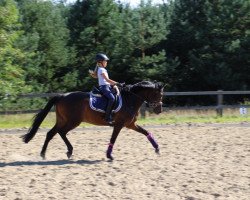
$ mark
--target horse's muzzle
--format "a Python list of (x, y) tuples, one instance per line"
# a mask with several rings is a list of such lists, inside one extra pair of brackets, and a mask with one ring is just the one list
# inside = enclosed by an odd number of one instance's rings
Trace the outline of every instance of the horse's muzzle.
[(149, 107), (153, 108), (153, 112), (156, 114), (160, 114), (162, 111), (162, 102), (156, 102), (158, 103), (153, 103), (149, 104)]

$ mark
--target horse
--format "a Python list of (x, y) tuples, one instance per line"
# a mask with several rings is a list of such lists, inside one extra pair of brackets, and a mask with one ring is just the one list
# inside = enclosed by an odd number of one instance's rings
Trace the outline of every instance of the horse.
[[(81, 122), (85, 122), (96, 125), (103, 126), (110, 126), (104, 119), (105, 114), (91, 109), (90, 104), (90, 94), (86, 92), (77, 91), (73, 92), (56, 95), (49, 100), (44, 108), (39, 111), (34, 117), (32, 125), (26, 134), (21, 137), (24, 143), (28, 143), (36, 134), (41, 124), (53, 106), (55, 106), (56, 118), (56, 122), (52, 129), (48, 130), (40, 155), (44, 160), (48, 144), (51, 140), (58, 132), (68, 149), (66, 154), (69, 160), (73, 153), (73, 147), (66, 136), (68, 132), (80, 125)], [(112, 160), (114, 159), (112, 153), (115, 142), (122, 128), (125, 127), (145, 135), (155, 149), (155, 152), (159, 154), (159, 146), (153, 136), (153, 134), (143, 128), (136, 123), (139, 113), (140, 108), (145, 101), (152, 109), (154, 113), (159, 114), (162, 112), (162, 102), (164, 85), (160, 82), (142, 81), (132, 85), (126, 85), (120, 89), (120, 93), (122, 100), (122, 105), (119, 111), (115, 113), (113, 117), (114, 121), (112, 134), (106, 153), (107, 159)]]

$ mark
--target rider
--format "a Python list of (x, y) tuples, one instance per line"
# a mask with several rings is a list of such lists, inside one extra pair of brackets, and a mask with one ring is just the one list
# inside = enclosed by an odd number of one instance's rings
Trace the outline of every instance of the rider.
[(105, 69), (107, 66), (107, 61), (109, 61), (109, 59), (106, 55), (102, 53), (98, 53), (97, 55), (96, 53), (96, 58), (97, 66), (94, 72), (93, 71), (91, 72), (90, 70), (90, 75), (95, 78), (98, 78), (98, 81), (99, 87), (104, 96), (107, 97), (108, 101), (108, 104), (106, 110), (105, 119), (111, 126), (113, 123), (112, 116), (111, 111), (112, 113), (112, 107), (115, 100), (115, 98), (111, 91), (111, 85), (114, 86), (119, 85), (119, 83), (109, 78), (109, 76), (107, 70)]

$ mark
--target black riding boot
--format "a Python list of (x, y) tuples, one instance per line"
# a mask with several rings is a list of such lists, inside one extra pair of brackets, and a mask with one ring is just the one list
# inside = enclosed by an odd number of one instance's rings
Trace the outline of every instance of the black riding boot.
[(106, 109), (105, 118), (106, 122), (108, 122), (108, 124), (113, 125), (112, 114), (113, 102), (111, 101), (109, 101)]

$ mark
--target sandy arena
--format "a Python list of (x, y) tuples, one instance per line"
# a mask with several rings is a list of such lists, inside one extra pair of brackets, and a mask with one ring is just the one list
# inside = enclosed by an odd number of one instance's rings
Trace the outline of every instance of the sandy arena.
[(157, 155), (145, 136), (127, 129), (121, 131), (113, 150), (114, 161), (109, 163), (105, 157), (105, 153), (111, 134), (111, 128), (88, 129), (80, 128), (72, 131), (67, 135), (74, 148), (74, 157), (70, 160), (66, 159), (66, 147), (59, 135), (52, 140), (48, 147), (46, 160), (42, 160), (39, 155), (45, 138), (46, 130), (40, 130), (30, 143), (24, 144), (19, 137), (27, 132), (24, 130), (0, 131), (0, 199), (7, 200), (51, 200), (56, 199), (61, 200), (65, 199), (76, 200), (148, 200), (250, 200), (250, 124), (233, 124), (229, 125), (209, 124), (199, 125), (174, 125), (150, 127), (145, 128), (153, 133), (160, 146), (161, 155)]

